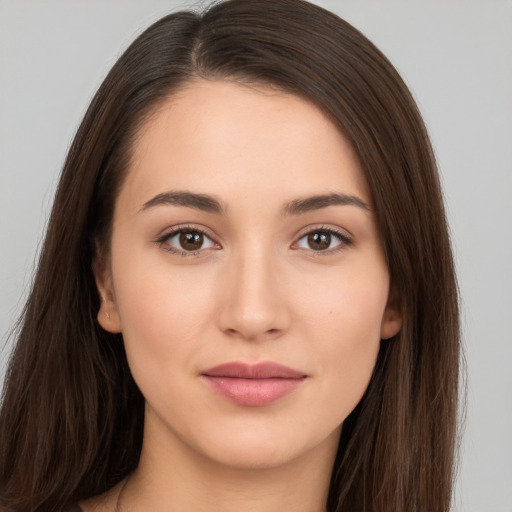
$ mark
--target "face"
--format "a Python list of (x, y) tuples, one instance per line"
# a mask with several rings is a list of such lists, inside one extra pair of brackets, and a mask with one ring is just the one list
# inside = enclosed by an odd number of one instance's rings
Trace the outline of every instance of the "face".
[(106, 331), (122, 332), (131, 371), (146, 400), (145, 446), (157, 442), (232, 467), (274, 467), (315, 451), (335, 451), (343, 421), (362, 397), (372, 374), (381, 340), (395, 335), (401, 325), (400, 313), (389, 299), (389, 276), (372, 208), (371, 193), (352, 147), (319, 109), (299, 97), (263, 88), (256, 89), (227, 82), (196, 81), (168, 100), (144, 126), (134, 148), (134, 157), (116, 203), (109, 260), (96, 260), (96, 280), (103, 300), (98, 319)]

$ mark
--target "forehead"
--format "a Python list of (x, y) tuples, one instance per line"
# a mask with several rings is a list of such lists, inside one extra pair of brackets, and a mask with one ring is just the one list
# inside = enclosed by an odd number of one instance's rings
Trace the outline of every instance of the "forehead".
[(168, 98), (142, 125), (133, 149), (133, 156), (119, 200), (129, 200), (140, 205), (153, 196), (171, 189), (180, 189), (226, 197), (226, 202), (252, 198), (256, 194), (282, 202), (291, 196), (302, 196), (336, 190), (359, 195), (365, 202), (371, 202), (368, 186), (354, 149), (329, 119), (312, 103), (297, 96), (267, 87), (254, 87), (226, 81), (196, 80)]

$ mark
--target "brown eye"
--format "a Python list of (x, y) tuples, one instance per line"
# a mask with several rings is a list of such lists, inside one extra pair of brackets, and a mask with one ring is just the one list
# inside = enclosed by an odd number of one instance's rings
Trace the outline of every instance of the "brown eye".
[(319, 229), (311, 231), (302, 236), (296, 243), (296, 247), (316, 252), (323, 252), (330, 254), (338, 250), (344, 249), (352, 244), (352, 239), (348, 236), (340, 232), (325, 228), (327, 229)]
[(193, 255), (198, 252), (207, 249), (219, 248), (218, 245), (213, 242), (213, 240), (200, 230), (190, 229), (179, 229), (177, 230), (165, 235), (158, 241), (165, 250), (171, 252), (181, 255)]
[(331, 244), (331, 234), (327, 232), (313, 232), (315, 233), (310, 233), (307, 237), (309, 247), (314, 250), (321, 251), (329, 248)]
[(204, 237), (202, 233), (198, 232), (181, 232), (179, 236), (179, 241), (181, 248), (187, 251), (196, 251), (201, 249), (204, 241)]

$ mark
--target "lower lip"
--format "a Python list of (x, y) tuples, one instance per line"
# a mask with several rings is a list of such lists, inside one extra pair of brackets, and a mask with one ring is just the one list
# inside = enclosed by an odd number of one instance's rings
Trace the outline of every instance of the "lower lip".
[(305, 378), (284, 378), (250, 379), (223, 377), (203, 376), (215, 391), (229, 400), (239, 405), (259, 407), (271, 404), (283, 397), (291, 393), (300, 386)]

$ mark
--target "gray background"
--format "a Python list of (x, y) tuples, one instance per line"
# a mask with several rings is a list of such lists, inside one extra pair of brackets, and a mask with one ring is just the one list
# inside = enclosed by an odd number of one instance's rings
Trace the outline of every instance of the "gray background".
[[(441, 169), (458, 268), (463, 305), (463, 317), (468, 373), (467, 417), (454, 508), (457, 512), (512, 512), (512, 288), (511, 197), (512, 191), (512, 2), (504, 0), (414, 0), (327, 0), (316, 2), (338, 13), (366, 34), (392, 60), (413, 91), (429, 127)], [(20, 308), (30, 283), (32, 268), (40, 245), (60, 167), (72, 137), (92, 95), (114, 60), (142, 29), (168, 11), (191, 4), (185, 1), (137, 0), (0, 0), (0, 332), (2, 343)], [(0, 354), (0, 381), (8, 351), (8, 345)]]

